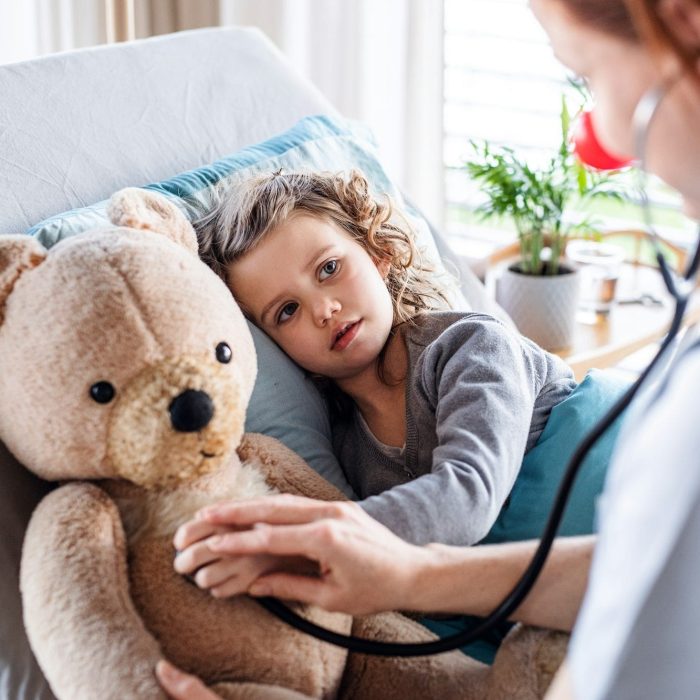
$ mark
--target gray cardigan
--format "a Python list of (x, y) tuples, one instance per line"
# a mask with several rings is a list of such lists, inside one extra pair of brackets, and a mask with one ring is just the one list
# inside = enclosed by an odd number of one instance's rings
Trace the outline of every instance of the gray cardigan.
[(399, 328), (408, 349), (409, 367), (406, 385), (406, 445), (402, 460), (386, 455), (363, 426), (356, 411), (333, 424), (334, 448), (349, 481), (362, 500), (360, 504), (370, 515), (406, 540), (418, 544), (437, 542), (459, 545), (475, 544), (488, 533), (506, 500), (517, 477), (524, 454), (537, 442), (553, 406), (565, 398), (576, 386), (571, 370), (561, 359), (546, 352), (490, 316), (477, 313), (436, 312), (419, 315), (415, 325), (405, 324)]

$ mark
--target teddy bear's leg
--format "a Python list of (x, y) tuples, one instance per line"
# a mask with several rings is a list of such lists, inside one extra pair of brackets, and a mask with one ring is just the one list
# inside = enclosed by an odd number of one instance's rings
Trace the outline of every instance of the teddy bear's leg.
[(222, 682), (211, 686), (211, 689), (224, 700), (309, 700), (308, 696), (297, 692), (291, 689), (271, 685), (248, 682), (235, 683), (227, 682)]
[(564, 659), (569, 637), (566, 633), (520, 625), (516, 625), (508, 634), (501, 645), (497, 654), (489, 676), (489, 690), (485, 697), (489, 700), (538, 700), (544, 696), (556, 672)]
[(211, 686), (211, 689), (224, 700), (309, 700), (309, 697), (296, 691), (278, 686), (248, 682), (232, 683), (234, 682), (222, 682)]
[(122, 700), (127, 697), (148, 700), (165, 700), (165, 694), (159, 686), (153, 670), (162, 655), (158, 643), (146, 629), (130, 598), (124, 533), (116, 505), (102, 489), (90, 484), (80, 483), (63, 486), (47, 495), (34, 512), (24, 540), (20, 577), (25, 624), (31, 645), (55, 695), (61, 700)]
[[(401, 700), (435, 698), (442, 700), (484, 700), (487, 690), (489, 667), (459, 652), (455, 651), (438, 655), (415, 657), (381, 657), (350, 653), (339, 696), (343, 700)], [(386, 641), (418, 642), (435, 640), (435, 636), (424, 627), (397, 613), (385, 613), (356, 619), (352, 634), (365, 638)]]

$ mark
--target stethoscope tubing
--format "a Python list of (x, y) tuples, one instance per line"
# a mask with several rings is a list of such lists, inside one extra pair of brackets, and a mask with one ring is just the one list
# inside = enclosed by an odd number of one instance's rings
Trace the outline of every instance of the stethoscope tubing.
[(700, 262), (700, 226), (695, 251), (684, 275), (680, 277), (671, 271), (662, 253), (658, 235), (653, 224), (645, 185), (646, 171), (645, 153), (649, 130), (659, 106), (674, 82), (668, 82), (646, 92), (639, 102), (633, 117), (636, 156), (639, 164), (641, 202), (647, 227), (655, 249), (657, 262), (666, 287), (675, 301), (675, 310), (669, 329), (656, 355), (634, 383), (594, 427), (577, 447), (566, 468), (541, 538), (530, 562), (519, 580), (494, 610), (471, 629), (434, 641), (423, 643), (402, 643), (368, 640), (352, 635), (344, 635), (324, 628), (302, 617), (275, 598), (265, 597), (256, 599), (266, 610), (293, 627), (318, 639), (352, 651), (379, 656), (423, 656), (447, 652), (468, 644), (482, 637), (485, 633), (506, 620), (514, 613), (531, 590), (543, 568), (562, 520), (570, 494), (583, 461), (593, 446), (629, 405), (666, 352), (680, 330), (689, 298), (695, 287), (695, 280)]

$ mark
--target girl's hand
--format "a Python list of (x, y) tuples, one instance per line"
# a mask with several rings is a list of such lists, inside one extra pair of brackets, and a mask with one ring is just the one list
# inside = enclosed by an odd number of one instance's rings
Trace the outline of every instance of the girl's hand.
[[(231, 557), (269, 556), (301, 557), (318, 563), (318, 575), (312, 576), (276, 571), (261, 575), (247, 590), (253, 596), (274, 596), (318, 605), (328, 610), (362, 614), (412, 606), (411, 599), (417, 576), (438, 556), (432, 549), (413, 546), (403, 541), (365, 513), (359, 506), (350, 502), (327, 502), (286, 495), (280, 495), (257, 500), (229, 502), (206, 508), (198, 514), (198, 519), (180, 528), (175, 538), (175, 546), (180, 548), (195, 537), (205, 537), (194, 546), (198, 561), (217, 558), (229, 562)], [(230, 529), (222, 534), (213, 534), (213, 529), (223, 527)]]
[(160, 660), (156, 667), (156, 676), (162, 687), (172, 700), (221, 700), (221, 698), (204, 685), (201, 680), (191, 675), (186, 674), (165, 660)]

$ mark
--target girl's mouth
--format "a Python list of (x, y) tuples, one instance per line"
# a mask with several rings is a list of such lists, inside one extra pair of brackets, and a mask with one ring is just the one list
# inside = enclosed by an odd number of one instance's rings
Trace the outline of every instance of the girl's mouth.
[(352, 342), (358, 333), (361, 322), (360, 320), (349, 324), (342, 329), (337, 335), (331, 347), (331, 350), (343, 350)]

